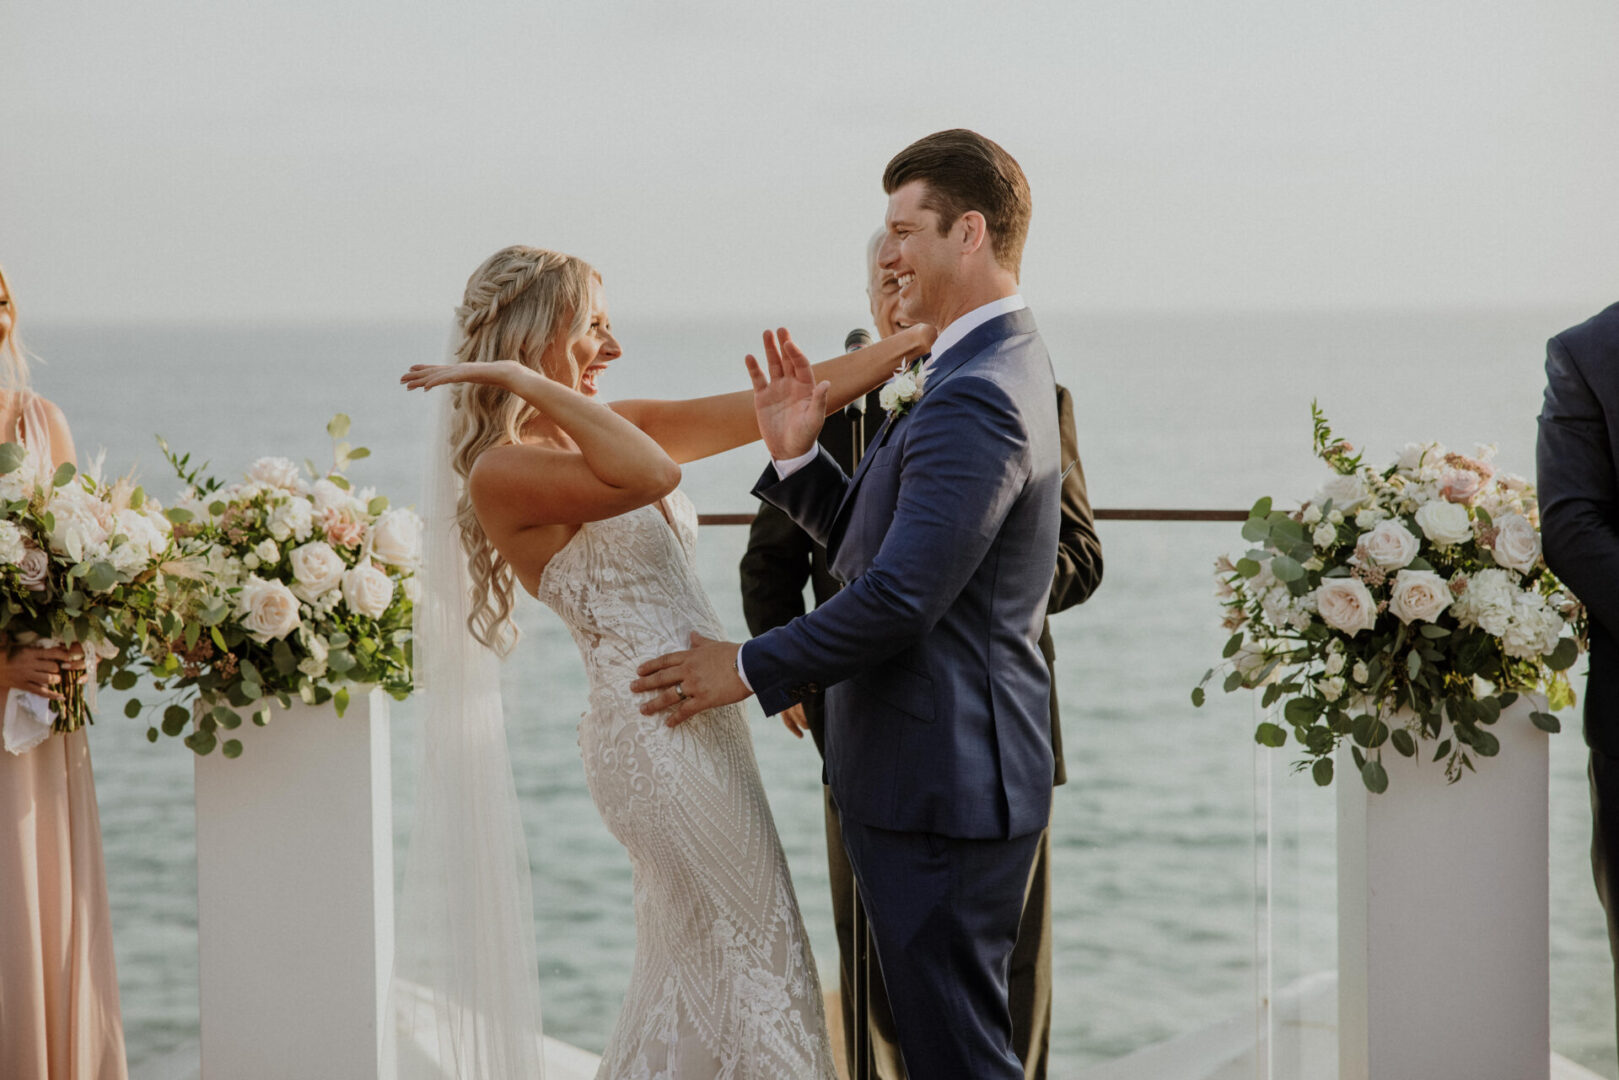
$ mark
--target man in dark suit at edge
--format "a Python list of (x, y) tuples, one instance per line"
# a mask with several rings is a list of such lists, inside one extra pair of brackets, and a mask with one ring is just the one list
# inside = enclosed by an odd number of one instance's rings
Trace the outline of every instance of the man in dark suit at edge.
[(1546, 363), (1547, 382), (1537, 444), (1537, 482), (1545, 563), (1585, 605), (1590, 616), (1588, 672), (1583, 711), (1593, 823), (1591, 858), (1596, 890), (1605, 910), (1616, 983), (1619, 992), (1619, 303), (1549, 340)]
[[(825, 552), (779, 508), (761, 502), (740, 567), (743, 606), (750, 633), (757, 636), (805, 612), (803, 586), (809, 582), (817, 606), (841, 587), (828, 568)], [(1009, 974), (1015, 1050), (1024, 1064), (1027, 1080), (1046, 1080), (1049, 1057), (1052, 963), (1049, 831), (1041, 837)], [(1062, 467), (1069, 470), (1063, 480), (1057, 568), (1047, 612), (1052, 615), (1085, 601), (1101, 582), (1103, 562), (1078, 455), (1071, 397), (1065, 387), (1057, 387)], [(854, 918), (851, 867), (843, 845), (836, 807), (828, 791), (824, 797), (829, 874), (840, 961), (840, 987), (845, 1053), (852, 1060), (854, 1041)], [(854, 474), (859, 454), (884, 419), (874, 390), (865, 401), (865, 409), (830, 415), (818, 439), (847, 474)], [(903, 1080), (906, 1075), (895, 1040), (894, 1023), (879, 968), (872, 962), (868, 1029), (877, 1078)], [(886, 337), (909, 325), (897, 316), (899, 286), (893, 273), (881, 270), (876, 257), (884, 233), (879, 229), (867, 247), (867, 297), (878, 336)], [(824, 697), (816, 693), (782, 712), (783, 725), (798, 738), (808, 729), (819, 752), (823, 749)], [(1057, 786), (1066, 781), (1053, 668), (1051, 724)], [(1048, 623), (1039, 644), (1048, 664), (1054, 664), (1055, 652)]]

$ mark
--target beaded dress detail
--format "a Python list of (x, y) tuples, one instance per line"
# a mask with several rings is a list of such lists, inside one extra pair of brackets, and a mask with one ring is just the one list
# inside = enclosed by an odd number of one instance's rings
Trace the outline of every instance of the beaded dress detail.
[(648, 696), (629, 691), (640, 662), (688, 647), (690, 631), (723, 639), (724, 629), (701, 586), (695, 561), (697, 517), (690, 501), (678, 490), (665, 501), (669, 517), (655, 504), (584, 526), (548, 563), (535, 594), (565, 621), (580, 650), (589, 681), (589, 705), (578, 730), (587, 786), (607, 827), (629, 853), (633, 876), (636, 952), (630, 985), (603, 1057), (597, 1080), (797, 1080), (835, 1077), (820, 986), (783, 852), (760, 779), (744, 710), (739, 704), (708, 711), (673, 729), (638, 711)]

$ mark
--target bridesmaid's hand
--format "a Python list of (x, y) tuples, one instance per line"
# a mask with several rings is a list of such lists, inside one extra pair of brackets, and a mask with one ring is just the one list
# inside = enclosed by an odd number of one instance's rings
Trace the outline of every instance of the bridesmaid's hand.
[(71, 677), (83, 682), (86, 677), (82, 647), (76, 644), (69, 647), (16, 646), (0, 652), (0, 689), (25, 691), (53, 700), (63, 700), (59, 688), (65, 678)]
[(400, 380), (407, 390), (426, 389), (452, 383), (462, 383), (499, 386), (513, 391), (521, 378), (533, 371), (516, 361), (506, 360), (486, 363), (479, 362), (438, 365), (412, 365)]

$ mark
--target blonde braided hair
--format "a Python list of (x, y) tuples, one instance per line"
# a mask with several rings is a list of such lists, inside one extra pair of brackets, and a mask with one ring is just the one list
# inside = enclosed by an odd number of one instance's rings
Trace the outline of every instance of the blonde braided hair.
[[(513, 360), (549, 377), (540, 363), (548, 347), (560, 337), (565, 345), (584, 335), (590, 326), (592, 290), (601, 278), (583, 259), (539, 248), (513, 245), (494, 253), (471, 275), (456, 316), (463, 335), (457, 350), (458, 363), (482, 363)], [(489, 541), (473, 509), (468, 479), (478, 456), (494, 446), (519, 443), (524, 426), (539, 414), (527, 402), (503, 389), (486, 385), (458, 384), (453, 387), (455, 410), (451, 426), (452, 465), (463, 482), (457, 508), (457, 522), (471, 580), (469, 630), (478, 640), (501, 655), (509, 652), (518, 639), (511, 616), (514, 606), (515, 572)]]

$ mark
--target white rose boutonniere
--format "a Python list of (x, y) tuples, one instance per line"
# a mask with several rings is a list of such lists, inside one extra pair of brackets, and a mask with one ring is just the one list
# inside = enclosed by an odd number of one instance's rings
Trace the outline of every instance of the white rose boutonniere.
[(923, 392), (925, 379), (922, 359), (919, 359), (901, 370), (881, 388), (879, 402), (891, 420), (896, 420), (918, 402)]

